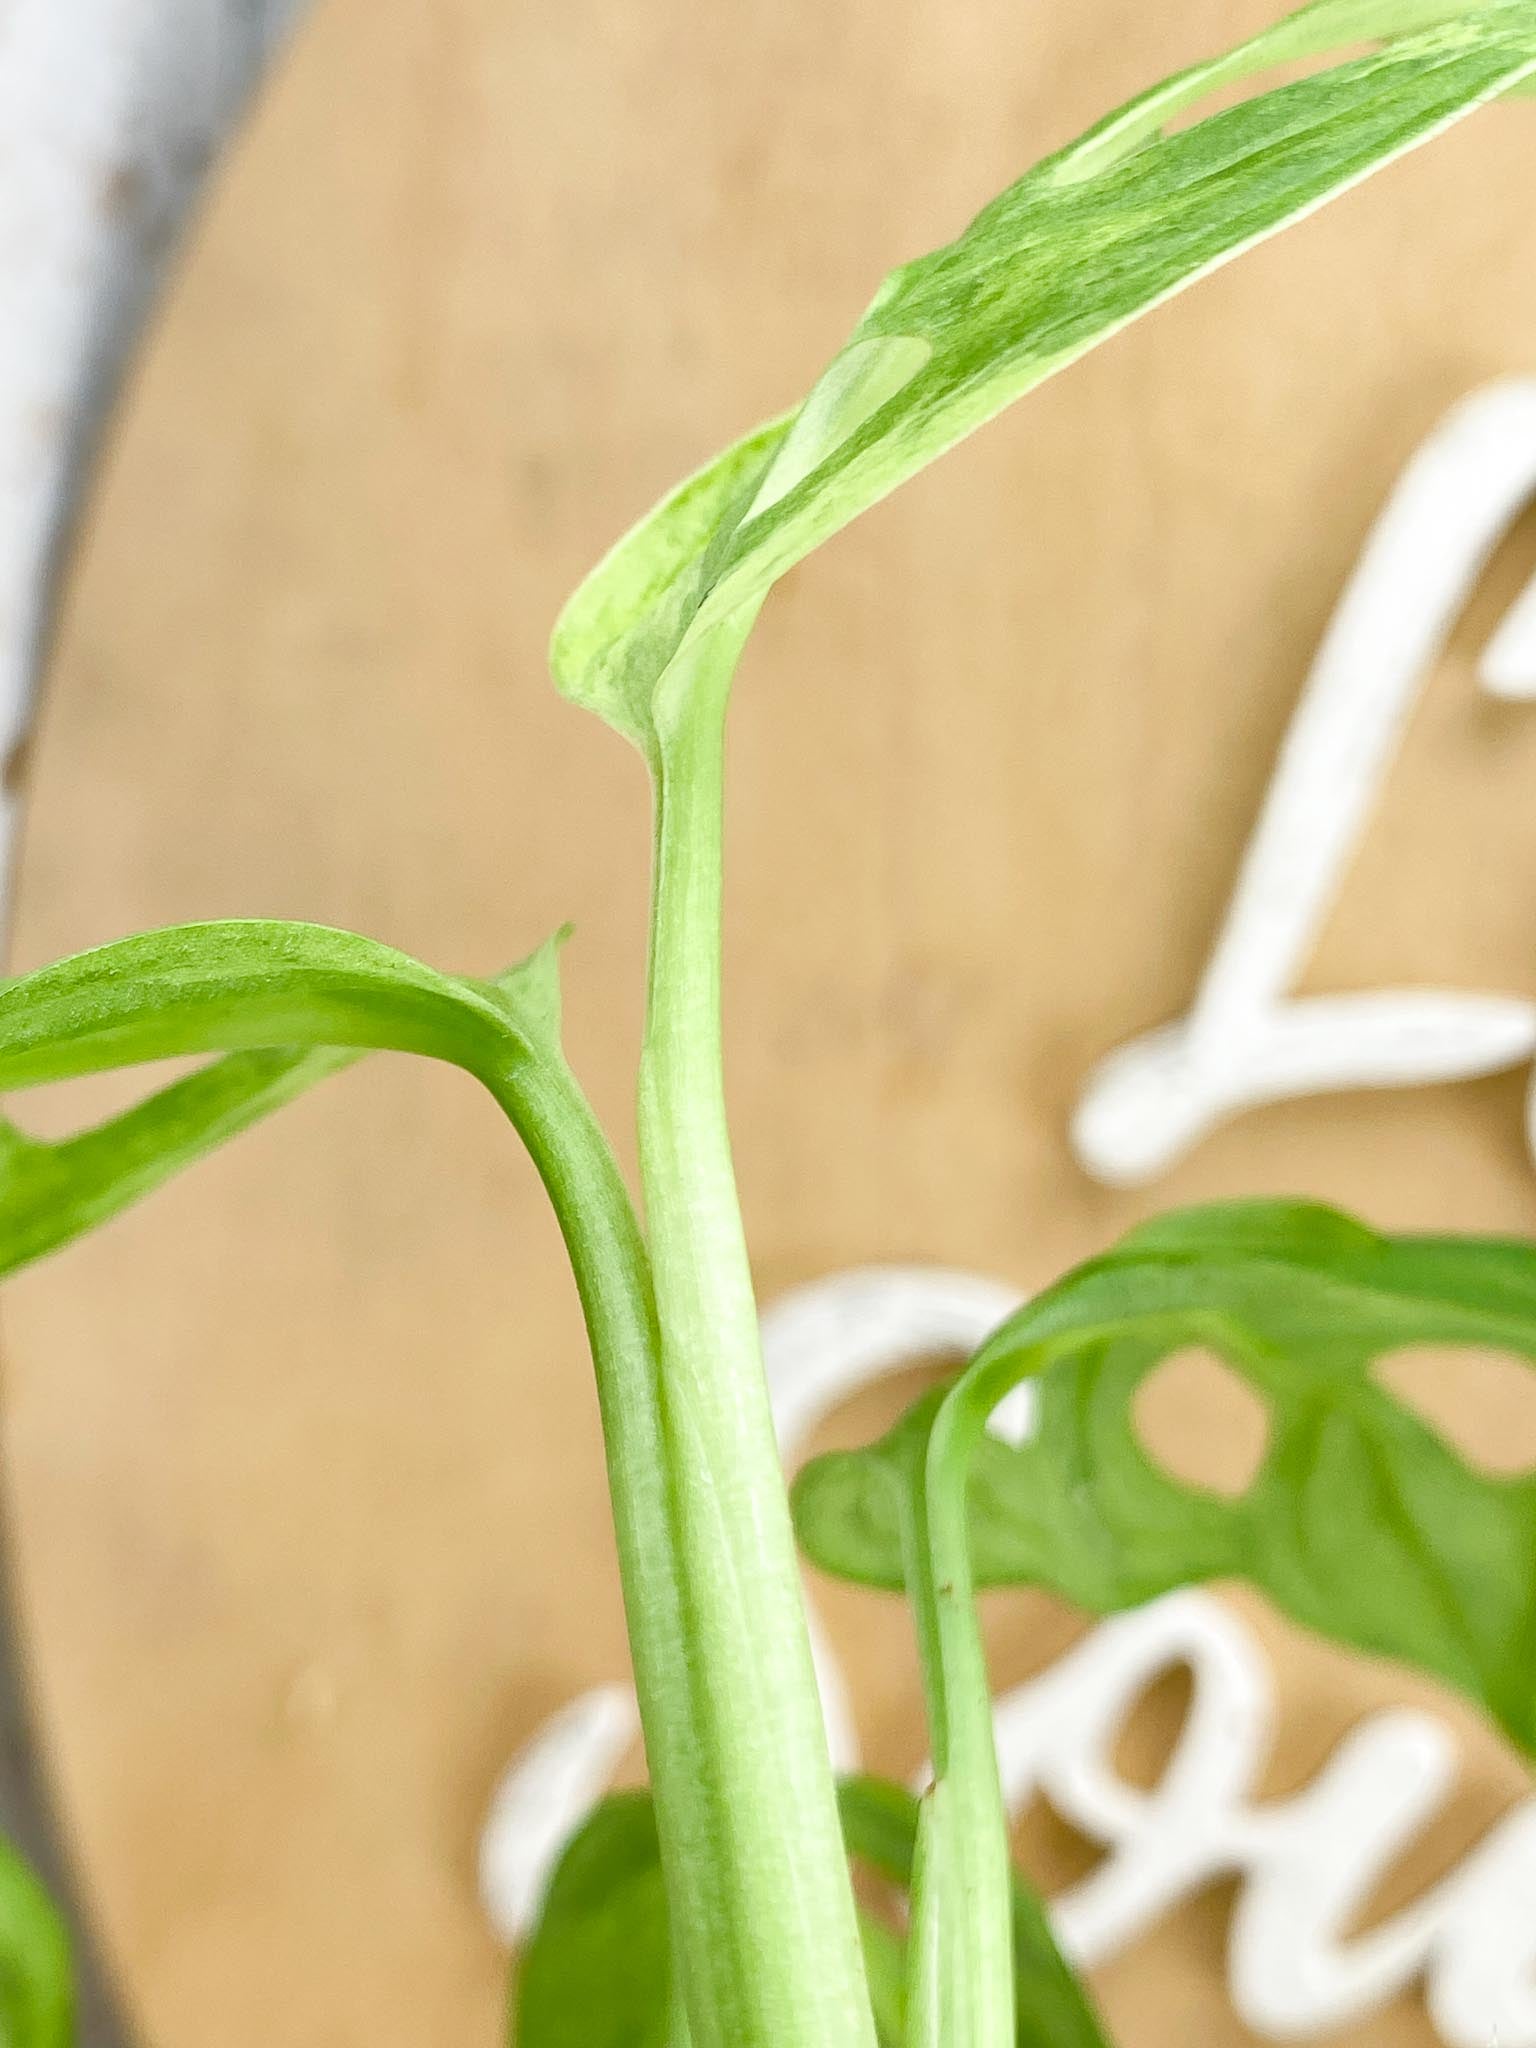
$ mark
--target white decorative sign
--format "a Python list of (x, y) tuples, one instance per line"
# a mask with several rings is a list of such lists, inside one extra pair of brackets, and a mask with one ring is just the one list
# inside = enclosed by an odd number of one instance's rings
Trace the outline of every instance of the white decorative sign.
[[(1460, 404), (1414, 456), (1376, 525), (1326, 636), (1292, 722), (1220, 936), (1189, 1017), (1121, 1046), (1091, 1076), (1072, 1124), (1074, 1147), (1087, 1171), (1109, 1185), (1137, 1185), (1165, 1171), (1216, 1123), (1256, 1104), (1333, 1090), (1420, 1085), (1492, 1074), (1536, 1056), (1536, 1003), (1504, 995), (1412, 990), (1301, 998), (1287, 997), (1333, 903), (1418, 695), (1496, 547), (1536, 494), (1536, 381), (1510, 380), (1487, 387)], [(1530, 585), (1484, 650), (1479, 672), (1485, 689), (1504, 700), (1536, 700), (1536, 588)], [(1536, 1152), (1536, 1111), (1528, 1110), (1528, 1141)]]
[[(1117, 1953), (1211, 1879), (1235, 1876), (1242, 1880), (1228, 1944), (1233, 2005), (1249, 2026), (1282, 2039), (1324, 2033), (1361, 2019), (1421, 1980), (1436, 2029), (1450, 2048), (1531, 2048), (1536, 2042), (1536, 1798), (1513, 1811), (1435, 1888), (1364, 1936), (1345, 1932), (1390, 1865), (1438, 1815), (1456, 1779), (1456, 1745), (1443, 1721), (1406, 1708), (1373, 1714), (1353, 1730), (1310, 1785), (1286, 1800), (1260, 1803), (1255, 1796), (1274, 1730), (1274, 1683), (1262, 1650), (1234, 1615), (1208, 1594), (1184, 1590), (1103, 1625), (1042, 1677), (1006, 1695), (995, 1708), (1005, 1792), (1017, 1812), (1038, 1789), (1066, 1819), (1109, 1852), (1095, 1874), (1054, 1902), (1053, 1918), (1065, 1952), (1090, 1966)], [(1182, 1665), (1193, 1675), (1191, 1707), (1175, 1753), (1151, 1792), (1125, 1784), (1112, 1764), (1119, 1734), (1135, 1703), (1159, 1676)]]

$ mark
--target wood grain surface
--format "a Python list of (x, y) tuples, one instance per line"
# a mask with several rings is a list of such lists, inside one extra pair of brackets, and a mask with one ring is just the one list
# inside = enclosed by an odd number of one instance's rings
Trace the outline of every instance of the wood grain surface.
[[(646, 791), (628, 751), (553, 696), (542, 653), (558, 601), (613, 536), (677, 475), (804, 389), (890, 265), (947, 236), (1029, 160), (1147, 81), (1268, 18), (1268, 1), (745, 1), (512, 9), (494, 0), (327, 0), (302, 32), (202, 226), (121, 423), (68, 604), (31, 786), (16, 965), (168, 919), (277, 913), (358, 926), (445, 965), (490, 971), (574, 916), (567, 999), (572, 1057), (626, 1146), (644, 940)], [(1187, 1005), (1316, 637), (1395, 470), (1451, 400), (1536, 351), (1530, 186), (1536, 111), (1499, 108), (1120, 339), (858, 525), (789, 579), (767, 610), (738, 695), (730, 830), (729, 1081), (748, 1221), (764, 1293), (859, 1260), (930, 1257), (1035, 1285), (1154, 1207), (1241, 1191), (1307, 1191), (1394, 1226), (1536, 1227), (1536, 1178), (1520, 1136), (1524, 1080), (1282, 1107), (1244, 1118), (1143, 1194), (1098, 1191), (1071, 1161), (1064, 1130), (1082, 1076), (1110, 1045)], [(475, 1833), (498, 1769), (549, 1710), (626, 1666), (592, 1396), (573, 1296), (532, 1172), (469, 1081), (422, 1063), (367, 1062), (9, 1293), (4, 1473), (33, 1687), (71, 1840), (134, 2012), (155, 2048), (393, 2048), (496, 2038), (503, 1969), (472, 1892)], [(1536, 995), (1536, 713), (1479, 699), (1470, 657), (1536, 545), (1517, 535), (1428, 693), (1308, 985), (1428, 982)], [(1107, 2014), (1131, 2048), (1239, 2047), (1220, 1967), (1226, 1898), (1213, 1894), (1100, 1974)], [(1304, 1642), (1247, 1604), (1281, 1656), (1284, 1725), (1271, 1785), (1299, 1783), (1365, 1706), (1435, 1691)], [(921, 1757), (908, 1635), (894, 1605), (832, 1594), (874, 1763), (907, 1772)], [(1440, 1701), (1467, 1734), (1468, 1781), (1434, 1853), (1449, 1856), (1529, 1781), (1473, 1715)], [(1057, 1652), (1078, 1624), (1024, 1595), (992, 1605), (1000, 1671), (1014, 1676)], [(1428, 2022), (1410, 1999), (1353, 2036), (1365, 2048), (1426, 2048)], [(1463, 1427), (1490, 1447), (1531, 1424), (1467, 1384)], [(1042, 1824), (1029, 1845), (1044, 1876), (1078, 1853)]]

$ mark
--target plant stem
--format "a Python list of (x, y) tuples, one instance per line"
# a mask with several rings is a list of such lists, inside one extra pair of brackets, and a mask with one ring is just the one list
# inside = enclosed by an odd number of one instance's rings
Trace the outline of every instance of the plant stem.
[(914, 1607), (933, 1754), (933, 1783), (923, 1800), (913, 1890), (908, 2019), (910, 2048), (1012, 2048), (1016, 2027), (1012, 1917), (1012, 1884), (1006, 1816), (997, 1762), (989, 1680), (975, 1601), (967, 1522), (969, 1464), (987, 1414), (951, 1397), (939, 1406), (922, 1457), (906, 1520), (907, 1582)]
[(678, 1489), (674, 1484), (649, 1255), (617, 1162), (578, 1083), (558, 1053), (547, 1053), (485, 1078), (522, 1137), (553, 1203), (571, 1261), (594, 1361), (626, 1618), (673, 1929), (679, 2004), (669, 2023), (668, 2048), (696, 2048), (682, 1989), (699, 1977), (698, 1944), (711, 1959), (721, 1935), (717, 1915), (708, 1910), (719, 1853), (719, 1788), (710, 1770), (696, 1649), (684, 1589)]
[(859, 1911), (859, 1925), (865, 1970), (881, 2048), (902, 2048), (906, 2040), (906, 1959), (904, 1938), (871, 1913)]
[(668, 1478), (657, 1330), (649, 1256), (618, 1164), (578, 1083), (558, 1053), (552, 1051), (485, 1078), (525, 1142), (552, 1201), (571, 1261), (594, 1361), (626, 1622), (649, 1767), (655, 1788), (665, 1784), (672, 1795), (663, 1807), (658, 1788), (658, 1833), (669, 1886), (694, 1867), (701, 1836), (687, 1792), (697, 1771), (697, 1752), (674, 1514)]
[[(787, 1499), (762, 1368), (757, 1315), (735, 1185), (724, 1104), (720, 1013), (724, 728), (730, 681), (751, 616), (689, 643), (670, 674), (653, 757), (656, 837), (648, 1001), (638, 1100), (640, 1151), (661, 1335), (664, 1418), (696, 1712), (696, 1787), (705, 1839), (683, 1890), (671, 1894), (694, 2048), (875, 2048), (875, 2035), (808, 1636)], [(674, 1788), (655, 1783), (659, 1816)]]

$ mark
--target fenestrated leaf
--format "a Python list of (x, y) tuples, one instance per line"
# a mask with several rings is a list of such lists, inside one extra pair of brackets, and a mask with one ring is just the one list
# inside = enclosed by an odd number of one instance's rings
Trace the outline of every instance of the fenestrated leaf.
[[(971, 1456), (969, 1542), (977, 1585), (1044, 1585), (1094, 1613), (1133, 1607), (1177, 1585), (1223, 1577), (1247, 1579), (1296, 1621), (1338, 1641), (1414, 1665), (1478, 1700), (1521, 1749), (1536, 1753), (1536, 1476), (1485, 1476), (1380, 1386), (1371, 1369), (1379, 1356), (1413, 1345), (1486, 1346), (1536, 1361), (1536, 1248), (1522, 1243), (1442, 1237), (1382, 1237), (1334, 1211), (1311, 1204), (1235, 1204), (1180, 1213), (1146, 1226), (1036, 1299), (1000, 1329), (955, 1386), (927, 1396), (881, 1445), (811, 1464), (796, 1485), (796, 1522), (807, 1554), (830, 1572), (891, 1589), (902, 1585), (901, 1496), (941, 1403), (985, 1416), (1011, 1384), (1038, 1377), (1035, 1429), (1020, 1448), (983, 1436)], [(1272, 1417), (1267, 1454), (1250, 1487), (1235, 1500), (1189, 1486), (1158, 1466), (1139, 1442), (1131, 1408), (1137, 1388), (1165, 1356), (1193, 1343), (1215, 1352), (1265, 1399)]]
[[(518, 2048), (671, 2048), (672, 1985), (665, 1896), (651, 1798), (647, 1792), (625, 1792), (605, 1799), (571, 1840), (551, 1881), (538, 1925), (515, 1971), (511, 2040)], [(1014, 1923), (1020, 2001), (1019, 2048), (1105, 2048), (1105, 2039), (1085, 1994), (1060, 1956), (1037, 1900), (1021, 1882), (1015, 1888)], [(919, 1803), (899, 1786), (861, 1776), (839, 1786), (839, 1804), (849, 1855), (903, 1890), (911, 1884)], [(879, 1958), (885, 1961), (885, 1943), (871, 1930)], [(883, 2030), (894, 2039), (889, 2002)]]
[[(837, 530), (989, 418), (1148, 309), (1536, 71), (1536, 7), (1531, 0), (1322, 0), (1228, 54), (1158, 86), (1031, 171), (984, 210), (955, 242), (890, 274), (846, 345), (795, 414), (740, 441), (646, 518), (575, 592), (555, 631), (551, 661), (558, 686), (649, 750), (671, 712), (661, 685), (685, 643), (758, 603), (775, 580)], [(1382, 49), (1253, 98), (1170, 136), (1162, 125), (1216, 88), (1275, 65), (1385, 38)]]
[(274, 1050), (230, 1054), (96, 1126), (60, 1142), (40, 1141), (0, 1122), (0, 1278), (48, 1254), (126, 1209), (189, 1165), (359, 1057), (356, 1052), (321, 1050), (303, 1052)]
[(0, 2043), (5, 2048), (70, 2048), (75, 2038), (75, 2000), (68, 1937), (49, 1896), (24, 1859), (0, 1838)]
[[(0, 1066), (7, 1086), (238, 1042), (259, 1048), (231, 1052), (97, 1126), (58, 1142), (36, 1140), (0, 1119), (0, 1278), (49, 1253), (109, 1219), (224, 1142), (359, 1058), (362, 1045), (442, 1046), (445, 1056), (481, 1059), (508, 1036), (550, 1052), (560, 1038), (556, 954), (564, 933), (495, 982), (480, 985), (438, 976), (375, 942), (320, 927), (248, 924), (185, 927), (121, 942), (0, 986)], [(307, 1045), (260, 1045), (268, 1037), (307, 1040)]]

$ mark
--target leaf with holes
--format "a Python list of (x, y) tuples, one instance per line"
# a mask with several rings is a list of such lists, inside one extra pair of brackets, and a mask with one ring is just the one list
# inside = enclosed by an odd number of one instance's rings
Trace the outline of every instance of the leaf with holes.
[[(773, 583), (839, 529), (1000, 411), (1149, 309), (1536, 72), (1536, 9), (1531, 0), (1320, 0), (1223, 56), (1169, 79), (1037, 166), (985, 208), (955, 242), (888, 275), (853, 334), (796, 412), (742, 439), (669, 497), (616, 547), (571, 598), (556, 627), (550, 658), (558, 686), (651, 752), (679, 717), (700, 664), (681, 654), (750, 618)], [(1364, 43), (1380, 48), (1236, 105), (1170, 135), (1165, 124), (1213, 92), (1269, 68)]]
[[(1181, 1584), (1226, 1577), (1249, 1580), (1295, 1620), (1328, 1637), (1427, 1671), (1480, 1702), (1522, 1750), (1536, 1756), (1536, 1473), (1497, 1478), (1480, 1473), (1376, 1381), (1373, 1361), (1409, 1346), (1488, 1346), (1536, 1361), (1536, 1248), (1515, 1242), (1381, 1236), (1330, 1209), (1304, 1204), (1239, 1204), (1183, 1212), (1142, 1228), (1029, 1304), (998, 1331), (958, 1382), (927, 1397), (879, 1446), (814, 1462), (796, 1485), (796, 1520), (804, 1548), (821, 1567), (868, 1585), (901, 1587), (903, 1495), (940, 1412), (968, 1417), (970, 1558), (978, 1586), (1040, 1585), (1100, 1614), (1133, 1606)], [(1194, 1343), (1215, 1353), (1265, 1400), (1273, 1417), (1268, 1447), (1254, 1482), (1235, 1500), (1183, 1484), (1152, 1461), (1138, 1439), (1131, 1406), (1138, 1389), (1163, 1358)], [(985, 1433), (984, 1421), (1004, 1393), (1027, 1378), (1038, 1380), (1033, 1432), (1017, 1449)]]

